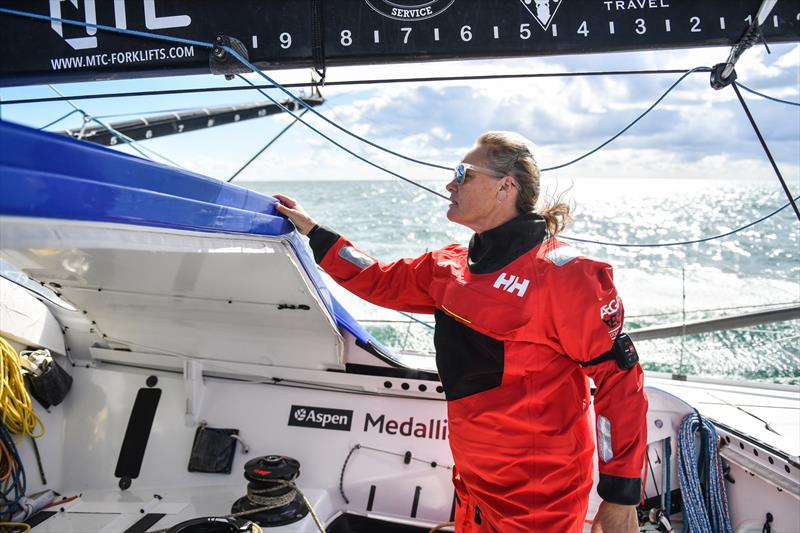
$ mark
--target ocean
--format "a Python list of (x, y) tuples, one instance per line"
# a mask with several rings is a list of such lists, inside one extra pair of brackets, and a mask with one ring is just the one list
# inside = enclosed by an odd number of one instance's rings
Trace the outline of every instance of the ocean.
[[(790, 206), (767, 220), (728, 237), (697, 244), (669, 247), (633, 248), (577, 242), (571, 242), (583, 255), (610, 263), (626, 310), (626, 329), (679, 323), (800, 304), (800, 226)], [(576, 221), (562, 235), (612, 243), (660, 243), (693, 240), (721, 234), (744, 226), (788, 203), (777, 180), (739, 181), (680, 179), (620, 179), (580, 179), (556, 185), (575, 206)], [(239, 184), (262, 193), (284, 193), (298, 200), (315, 219), (346, 236), (363, 251), (382, 261), (413, 257), (454, 242), (467, 243), (472, 231), (449, 222), (445, 216), (447, 201), (401, 181), (324, 181), (262, 182), (244, 181)], [(800, 319), (682, 337), (637, 342), (643, 368), (656, 371), (741, 380), (753, 380), (800, 385)], [(379, 309), (338, 288), (333, 291), (378, 340), (394, 349), (432, 353), (432, 331), (428, 325), (412, 321), (397, 312)], [(445, 182), (425, 181), (425, 185), (443, 193)], [(430, 324), (433, 317), (415, 314), (416, 319)], [(545, 181), (545, 193), (553, 194), (556, 186)], [(800, 183), (789, 183), (794, 191), (800, 190)]]

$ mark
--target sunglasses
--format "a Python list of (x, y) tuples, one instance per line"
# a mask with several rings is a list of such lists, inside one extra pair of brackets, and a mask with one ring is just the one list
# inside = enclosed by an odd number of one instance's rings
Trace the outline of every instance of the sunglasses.
[(467, 170), (488, 174), (498, 178), (504, 177), (505, 174), (489, 169), (465, 163), (460, 163), (454, 170), (454, 179), (459, 186), (464, 183), (467, 177)]

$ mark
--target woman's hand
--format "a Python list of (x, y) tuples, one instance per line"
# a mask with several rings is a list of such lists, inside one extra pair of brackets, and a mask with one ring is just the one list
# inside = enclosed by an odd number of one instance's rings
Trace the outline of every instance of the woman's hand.
[(272, 195), (279, 201), (274, 204), (278, 212), (287, 217), (295, 226), (298, 232), (305, 235), (316, 225), (314, 219), (310, 217), (298, 202), (287, 196), (279, 194)]
[(631, 505), (621, 505), (602, 501), (592, 524), (591, 533), (639, 533), (639, 527), (637, 518), (636, 507)]

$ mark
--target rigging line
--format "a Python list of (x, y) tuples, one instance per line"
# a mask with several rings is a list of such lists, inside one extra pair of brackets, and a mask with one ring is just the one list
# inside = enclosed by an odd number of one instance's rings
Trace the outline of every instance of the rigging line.
[[(86, 112), (68, 99), (65, 101), (84, 117), (84, 123), (88, 120), (95, 122), (108, 131), (118, 139), (129, 144), (129, 146), (143, 157), (152, 161), (151, 157), (144, 153), (144, 147), (140, 147), (133, 139), (119, 132), (107, 124)], [(148, 148), (148, 151), (175, 166), (181, 169), (181, 166), (168, 158)], [(48, 87), (57, 94), (62, 95), (62, 93), (52, 85), (48, 83)]]
[[(680, 74), (686, 73), (690, 69), (665, 69), (661, 70), (589, 71), (550, 73), (538, 73), (479, 75), (440, 76), (401, 78), (393, 78), (331, 81), (325, 80), (324, 87), (406, 83), (420, 83), (446, 81), (466, 81), (533, 78), (608, 76), (629, 75)], [(136, 97), (143, 96), (158, 96), (194, 93), (244, 91), (259, 89), (273, 89), (277, 86), (270, 84), (248, 86), (216, 87), (153, 90), (149, 91), (132, 91), (121, 93), (97, 93), (69, 96), (74, 100)], [(39, 103), (63, 101), (62, 97), (47, 97), (10, 100), (1, 103), (6, 105)], [(324, 84), (309, 82), (285, 83), (282, 87), (291, 88), (320, 87)]]
[(789, 201), (793, 208), (797, 218), (800, 222), (800, 211), (796, 203), (795, 199), (792, 195), (764, 139), (743, 97), (735, 82), (732, 86), (739, 100), (744, 111), (758, 138), (761, 145), (767, 156), (769, 161), (773, 168)]
[[(686, 313), (694, 313), (714, 311), (732, 310), (741, 309), (773, 307), (777, 307), (796, 304), (800, 303), (800, 301), (795, 300), (793, 301), (763, 304), (758, 304), (734, 306), (718, 307), (706, 308), (688, 309)], [(671, 312), (666, 312), (646, 314), (628, 315), (626, 313), (625, 319), (666, 316), (679, 314), (683, 311), (673, 311)], [(765, 330), (757, 330), (761, 332)]]
[(37, 129), (41, 130), (44, 130), (63, 120), (76, 113), (80, 111), (76, 109), (73, 109), (73, 110), (57, 119), (56, 119), (45, 125)]
[[(452, 170), (448, 167), (415, 159), (374, 143), (346, 129), (318, 112), (259, 69), (231, 47), (227, 46), (221, 47), (246, 66), (254, 73), (271, 83), (278, 89), (332, 126), (356, 139), (382, 151), (403, 159), (422, 165), (445, 170)], [(687, 71), (675, 82), (646, 110), (633, 121), (615, 135), (589, 152), (566, 163), (542, 169), (543, 172), (559, 169), (573, 164), (597, 152), (623, 134), (657, 106), (672, 90), (691, 74), (698, 72), (711, 72), (712, 68), (700, 66)], [(236, 75), (241, 79), (252, 85), (252, 83), (241, 75)]]
[[(236, 51), (228, 46), (220, 46), (253, 72), (265, 79), (275, 87), (331, 125), (343, 132), (375, 148), (400, 158), (422, 165), (445, 170), (452, 170), (448, 167), (419, 160), (391, 150), (370, 141), (344, 128), (315, 110), (301, 99), (296, 96), (263, 72)], [(695, 67), (682, 75), (653, 105), (617, 134), (593, 150), (567, 163), (543, 169), (542, 171), (554, 170), (565, 167), (581, 160), (596, 152), (617, 138), (630, 128), (660, 103), (672, 89), (685, 79), (689, 74), (696, 72), (708, 72), (712, 70), (707, 67)], [(197, 41), (142, 32), (74, 21), (69, 21), (72, 25), (94, 27), (119, 33), (148, 37), (169, 41), (191, 44), (195, 44), (211, 48), (215, 47), (210, 43), (201, 43)], [(364, 159), (360, 158), (366, 162), (399, 178), (416, 185), (446, 199), (447, 197)], [(50, 17), (0, 8), (0, 12), (4, 12), (48, 20), (62, 20)], [(286, 111), (295, 116), (284, 107), (270, 97), (268, 98)], [(253, 87), (254, 84), (242, 76), (236, 75)], [(344, 150), (342, 146), (323, 135), (323, 136)], [(322, 135), (317, 129), (313, 130)], [(267, 95), (259, 89), (262, 94)]]
[(776, 102), (800, 107), (800, 102), (795, 102), (781, 99), (764, 94), (748, 87), (741, 83), (737, 81), (733, 83), (746, 91), (766, 99)]
[(606, 146), (619, 137), (633, 126), (651, 111), (676, 87), (686, 78), (691, 74), (697, 72), (709, 72), (712, 70), (707, 67), (695, 67), (684, 74), (675, 82), (647, 109), (635, 119), (616, 134), (592, 150), (566, 163), (542, 169), (542, 172), (550, 171), (566, 167), (575, 163), (595, 153)]
[[(422, 165), (445, 170), (453, 170), (449, 167), (423, 161), (396, 152), (372, 142), (350, 131), (316, 111), (310, 106), (267, 75), (230, 47), (226, 46), (219, 47), (233, 56), (241, 63), (249, 68), (255, 73), (274, 85), (278, 89), (329, 124), (343, 132), (375, 148), (400, 158)], [(5, 13), (58, 22), (74, 25), (100, 29), (117, 33), (198, 46), (212, 49), (216, 48), (214, 44), (187, 39), (107, 26), (52, 17), (0, 7), (0, 13)], [(241, 79), (245, 79), (241, 75), (237, 76)]]
[[(280, 108), (286, 113), (293, 117), (310, 129), (333, 144), (352, 156), (369, 165), (429, 192), (444, 199), (449, 201), (449, 198), (440, 193), (402, 175), (386, 168), (356, 153), (333, 139), (296, 115), (291, 110), (281, 103), (263, 91), (259, 89), (259, 92)], [(236, 52), (229, 48), (225, 47), (228, 52), (234, 54), (241, 60), (246, 61)], [(243, 77), (238, 76), (247, 83), (252, 83)], [(313, 110), (301, 101), (306, 108)]]
[[(787, 203), (765, 216), (758, 219), (746, 225), (728, 232), (718, 235), (695, 240), (666, 243), (645, 243), (641, 244), (631, 243), (622, 243), (606, 242), (559, 235), (559, 238), (569, 240), (586, 243), (622, 247), (665, 247), (685, 245), (701, 243), (726, 237), (744, 230), (757, 224), (773, 216), (793, 204)], [(792, 200), (800, 200), (799, 196)]]
[[(84, 128), (87, 120), (93, 120), (104, 127), (116, 137), (121, 140), (124, 140), (126, 136), (104, 125), (98, 120), (91, 117), (88, 113), (76, 106), (73, 102), (68, 99), (64, 100), (75, 109), (73, 110), (79, 113), (83, 116), (84, 122)], [(149, 160), (153, 159), (146, 154), (137, 146), (132, 144), (131, 147), (143, 157)], [(47, 86), (57, 94), (62, 95), (62, 93), (52, 85)]]
[[(416, 159), (397, 152), (373, 142), (345, 128), (334, 121), (326, 117), (314, 109), (309, 105), (266, 74), (248, 60), (231, 48), (227, 46), (222, 46), (222, 48), (235, 57), (241, 63), (251, 69), (252, 72), (268, 81), (290, 98), (304, 107), (325, 122), (346, 134), (372, 147), (399, 158), (428, 167), (451, 171), (454, 170), (450, 167), (445, 166)], [(245, 81), (252, 86), (254, 84), (240, 74), (236, 76)], [(260, 93), (266, 95), (263, 90), (259, 90)]]
[(295, 124), (299, 121), (300, 117), (306, 114), (308, 110), (306, 109), (296, 117), (293, 121), (288, 124), (264, 146), (245, 163), (226, 181), (230, 183), (255, 160)]

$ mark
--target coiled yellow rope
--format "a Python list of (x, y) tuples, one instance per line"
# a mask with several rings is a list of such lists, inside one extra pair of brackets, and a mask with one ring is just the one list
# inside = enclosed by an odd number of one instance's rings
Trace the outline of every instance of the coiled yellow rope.
[(0, 336), (0, 411), (4, 425), (11, 433), (28, 435), (33, 438), (37, 438), (43, 436), (45, 432), (44, 424), (36, 414), (33, 408), (30, 396), (25, 387), (20, 367), (20, 358), (12, 346)]
[(31, 531), (31, 526), (25, 523), (11, 522), (0, 522), (0, 526), (4, 528), (12, 528), (10, 529), (3, 529), (3, 531), (11, 531), (11, 529), (19, 529), (23, 533), (27, 533)]

